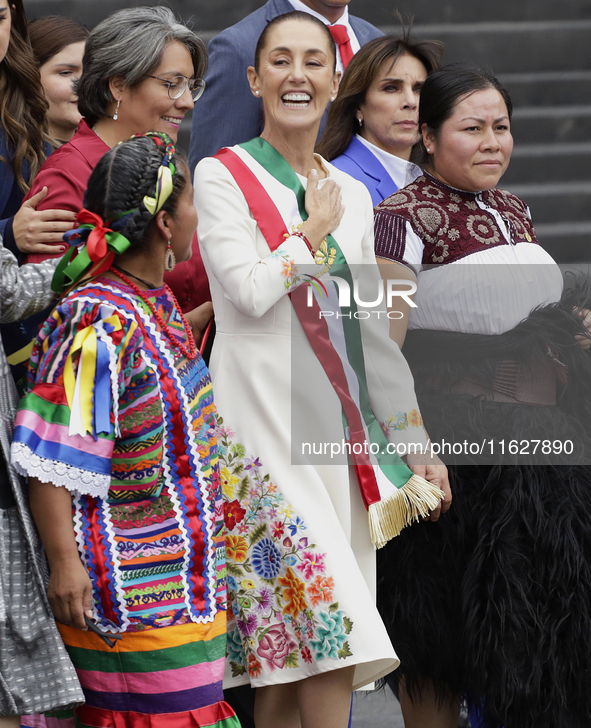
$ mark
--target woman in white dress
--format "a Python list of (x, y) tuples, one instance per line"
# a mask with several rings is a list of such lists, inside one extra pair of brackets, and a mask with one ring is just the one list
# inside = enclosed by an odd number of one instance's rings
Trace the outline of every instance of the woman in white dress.
[[(409, 444), (426, 445), (426, 437), (417, 408), (410, 373), (397, 347), (389, 340), (386, 308), (376, 304), (370, 312), (338, 306), (335, 285), (326, 273), (348, 277), (357, 299), (372, 300), (362, 286), (373, 284), (373, 299), (382, 289), (373, 249), (372, 204), (366, 188), (313, 153), (319, 123), (327, 103), (338, 91), (334, 42), (323, 24), (297, 11), (272, 20), (259, 40), (254, 65), (248, 71), (252, 92), (263, 99), (266, 126), (261, 137), (201, 161), (194, 177), (199, 222), (198, 233), (211, 288), (218, 329), (211, 364), (219, 412), (223, 420), (220, 450), (227, 530), (228, 582), (230, 601), (226, 686), (248, 683), (258, 688), (254, 715), (257, 727), (290, 726), (341, 728), (347, 725), (351, 691), (389, 673), (398, 663), (374, 604), (375, 544), (381, 545), (419, 514), (436, 519), (450, 501), (445, 470), (436, 462), (409, 455), (415, 476), (397, 456), (378, 464), (379, 457), (356, 455), (353, 464), (361, 474), (359, 485), (347, 457), (331, 458), (330, 444), (377, 445), (381, 452), (388, 444), (379, 423), (397, 423), (392, 441), (403, 450)], [(326, 372), (326, 357), (344, 376), (336, 385)], [(330, 449), (325, 457), (314, 454), (327, 442)], [(320, 337), (309, 334), (310, 324), (321, 330)]]

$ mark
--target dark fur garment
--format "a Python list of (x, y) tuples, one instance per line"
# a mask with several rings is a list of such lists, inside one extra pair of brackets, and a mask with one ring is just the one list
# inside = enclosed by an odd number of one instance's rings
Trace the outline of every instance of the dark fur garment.
[[(416, 523), (378, 552), (378, 603), (402, 667), (386, 679), (395, 686), (402, 675), (411, 694), (417, 695), (421, 676), (433, 679), (442, 698), (452, 693), (481, 705), (485, 728), (589, 728), (591, 724), (591, 467), (563, 458), (560, 465), (483, 465), (475, 463), (450, 466), (454, 505), (437, 523)], [(574, 309), (587, 307), (584, 286), (564, 295), (561, 304), (539, 309), (512, 331), (500, 336), (469, 336), (439, 332), (409, 332), (409, 356), (425, 426), (434, 442), (443, 437), (471, 441), (478, 437), (519, 438), (532, 432), (552, 439), (569, 432), (580, 437), (580, 462), (591, 462), (591, 356), (573, 338), (584, 331)], [(453, 383), (467, 376), (492, 377), (499, 360), (516, 358), (525, 365), (534, 357), (547, 357), (549, 351), (564, 370), (556, 407), (497, 403), (448, 392)], [(431, 352), (428, 360), (419, 355), (420, 349)]]

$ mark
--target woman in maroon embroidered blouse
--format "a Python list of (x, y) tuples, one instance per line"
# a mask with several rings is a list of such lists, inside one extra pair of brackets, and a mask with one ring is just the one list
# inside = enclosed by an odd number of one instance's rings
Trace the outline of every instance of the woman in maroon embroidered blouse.
[(509, 163), (513, 145), (510, 129), (511, 99), (493, 76), (466, 66), (449, 66), (429, 76), (421, 93), (419, 116), (424, 148), (424, 174), (376, 206), (375, 242), (384, 280), (404, 278), (417, 285), (414, 308), (404, 310), (392, 326), (392, 335), (402, 344), (408, 331), (404, 352), (412, 366), (424, 421), (434, 444), (448, 443), (449, 451), (439, 450), (454, 474), (454, 508), (436, 524), (417, 523), (381, 551), (379, 603), (402, 666), (396, 674), (407, 728), (457, 728), (460, 701), (466, 697), (472, 712), (472, 725), (484, 728), (569, 728), (591, 724), (591, 570), (589, 462), (589, 338), (585, 324), (586, 305), (576, 293), (564, 294), (560, 269), (538, 243), (526, 203), (496, 186)]

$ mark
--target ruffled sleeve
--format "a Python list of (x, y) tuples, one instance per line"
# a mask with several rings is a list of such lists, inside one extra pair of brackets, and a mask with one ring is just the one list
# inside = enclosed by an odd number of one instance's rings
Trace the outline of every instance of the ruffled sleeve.
[(141, 335), (136, 323), (108, 304), (70, 299), (62, 303), (47, 320), (34, 347), (29, 368), (28, 392), (20, 403), (17, 415), (12, 451), (13, 464), (21, 473), (66, 488), (76, 494), (107, 498), (111, 482), (114, 444), (120, 435), (119, 414), (120, 403), (136, 370), (141, 348)]

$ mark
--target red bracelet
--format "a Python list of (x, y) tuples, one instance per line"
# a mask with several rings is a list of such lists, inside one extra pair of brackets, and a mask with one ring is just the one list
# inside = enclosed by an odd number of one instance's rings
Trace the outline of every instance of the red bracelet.
[(308, 248), (313, 257), (315, 254), (315, 252), (311, 244), (306, 236), (303, 232), (298, 230), (294, 232), (290, 235), (295, 236), (301, 238)]

